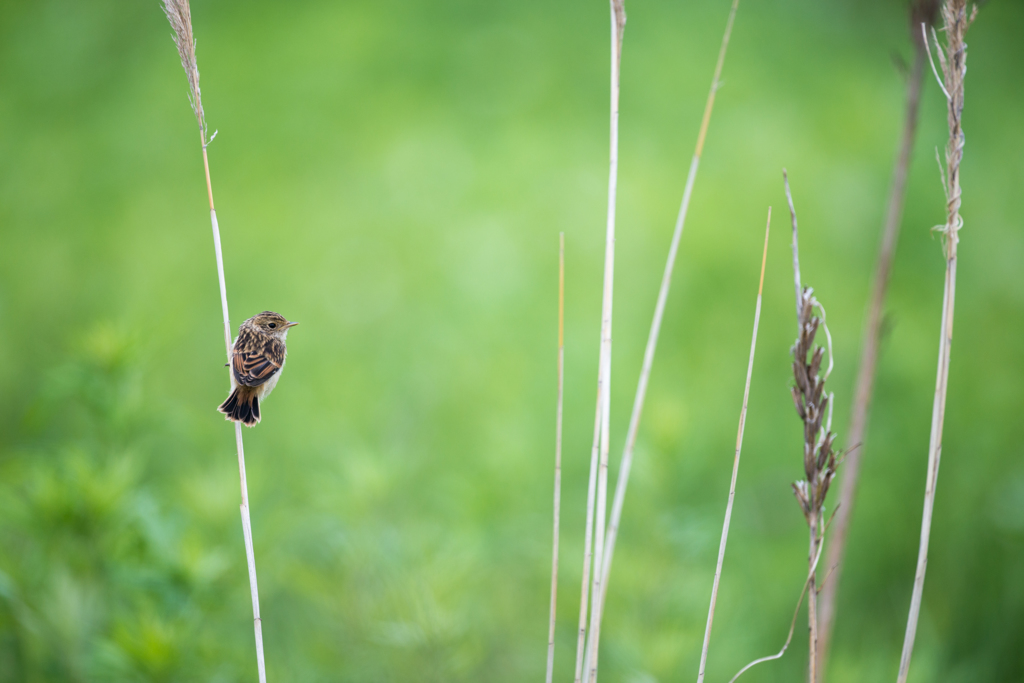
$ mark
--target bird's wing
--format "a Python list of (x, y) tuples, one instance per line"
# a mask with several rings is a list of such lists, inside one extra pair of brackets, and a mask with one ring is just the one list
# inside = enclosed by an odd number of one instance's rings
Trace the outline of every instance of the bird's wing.
[(265, 343), (239, 343), (249, 340), (244, 340), (240, 337), (236, 342), (232, 357), (232, 368), (235, 379), (240, 384), (252, 387), (260, 386), (270, 379), (282, 367), (284, 360), (284, 345), (273, 339)]

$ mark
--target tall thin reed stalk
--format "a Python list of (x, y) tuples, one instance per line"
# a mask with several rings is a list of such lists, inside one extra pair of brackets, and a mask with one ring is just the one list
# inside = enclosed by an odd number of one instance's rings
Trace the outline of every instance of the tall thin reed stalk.
[[(968, 17), (966, 0), (946, 0), (941, 11), (946, 39), (944, 56), (934, 29), (932, 33), (945, 82), (940, 84), (948, 101), (947, 116), (949, 135), (944, 176), (946, 203), (946, 223), (940, 228), (946, 265), (936, 385), (934, 395), (929, 451), (918, 558), (897, 683), (906, 683), (919, 617), (925, 577), (930, 533), (941, 454), (953, 329), (959, 232), (964, 224), (959, 212), (961, 201), (960, 170), (965, 139), (962, 127), (967, 50), (965, 35), (977, 12), (977, 5)], [(922, 23), (922, 34), (927, 31)]]
[[(797, 412), (803, 424), (803, 460), (805, 479), (796, 482), (791, 486), (806, 519), (809, 531), (808, 624), (809, 633), (808, 682), (813, 683), (817, 680), (817, 644), (818, 640), (815, 567), (820, 556), (825, 529), (824, 516), (824, 501), (836, 471), (836, 455), (832, 447), (836, 435), (831, 430), (833, 396), (825, 391), (825, 383), (832, 369), (831, 339), (825, 321), (825, 310), (814, 296), (812, 288), (802, 286), (801, 282), (798, 253), (798, 225), (787, 176), (784, 169), (784, 183), (792, 220), (793, 242), (794, 278), (798, 327), (798, 336), (792, 349), (794, 381), (792, 395)], [(820, 369), (827, 349), (814, 343), (819, 326), (824, 330), (828, 348), (828, 365), (823, 374)]]
[(823, 680), (835, 621), (837, 598), (849, 526), (858, 484), (860, 462), (862, 457), (881, 340), (884, 305), (902, 219), (909, 164), (915, 141), (919, 106), (926, 56), (920, 24), (933, 25), (938, 9), (938, 0), (915, 0), (909, 7), (911, 35), (914, 52), (913, 63), (906, 80), (906, 109), (897, 158), (895, 163), (870, 302), (865, 323), (861, 357), (853, 400), (839, 497), (830, 540), (825, 556), (825, 568), (832, 573), (821, 589), (819, 604), (818, 683)]
[(769, 207), (766, 227), (759, 285), (755, 309), (753, 331), (742, 404), (739, 421), (732, 473), (719, 550), (713, 584), (697, 680), (699, 683), (703, 682), (713, 620), (729, 530), (738, 474), (748, 402), (761, 308), (763, 287), (771, 216), (771, 207)]
[(546, 675), (546, 683), (552, 683), (553, 673), (557, 596), (559, 545), (561, 476), (563, 406), (564, 368), (564, 282), (565, 278), (564, 257), (564, 232), (559, 234), (559, 271), (557, 391), (555, 463), (554, 486), (552, 572), (550, 598), (548, 644)]
[(615, 232), (618, 161), (618, 131), (621, 55), (626, 18), (623, 0), (610, 0), (611, 40), (609, 173), (600, 353), (599, 360), (599, 397), (598, 401), (600, 454), (597, 481), (597, 490), (594, 531), (595, 535), (591, 590), (590, 622), (585, 654), (588, 682), (595, 683), (597, 675), (600, 616), (600, 597), (602, 593), (603, 576), (602, 572), (607, 510), (607, 484), (610, 431), (610, 396), (612, 341), (612, 309), (614, 274)]
[[(189, 99), (198, 123), (208, 195), (223, 318), (226, 349), (229, 364), (231, 359), (232, 337), (228, 309), (220, 233), (214, 203), (207, 151), (207, 147), (214, 137), (209, 135), (201, 100), (201, 95), (189, 4), (188, 0), (164, 0), (164, 11), (172, 27), (174, 40), (189, 83)], [(241, 500), (240, 510), (253, 610), (255, 640), (259, 682), (265, 683), (266, 679), (256, 571), (252, 539), (241, 424), (234, 422), (240, 481)], [(232, 373), (229, 368), (229, 382)]]
[(582, 573), (579, 618), (577, 630), (577, 647), (574, 679), (575, 683), (581, 683), (582, 679), (585, 654), (589, 600), (590, 574), (592, 563), (592, 550), (594, 513), (602, 408), (602, 381), (601, 370), (599, 366), (597, 401), (589, 472), (584, 543), (584, 559)]
[(733, 0), (719, 52), (709, 93), (706, 102), (694, 154), (692, 158), (668, 253), (645, 351), (633, 405), (622, 458), (618, 474), (606, 542), (607, 550), (602, 567), (603, 585), (599, 608), (603, 611), (609, 577), (628, 484), (638, 431), (668, 295), (677, 254), (700, 161), (717, 91), (721, 84), (720, 78), (739, 1)]

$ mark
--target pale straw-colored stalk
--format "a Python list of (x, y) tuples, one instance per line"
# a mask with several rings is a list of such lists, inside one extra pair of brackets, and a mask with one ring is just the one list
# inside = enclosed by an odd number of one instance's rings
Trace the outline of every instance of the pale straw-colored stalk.
[[(173, 29), (175, 42), (189, 83), (189, 99), (198, 122), (210, 212), (224, 326), (226, 349), (229, 364), (231, 359), (232, 337), (229, 318), (220, 234), (214, 203), (207, 151), (207, 147), (214, 136), (208, 136), (202, 104), (189, 4), (188, 0), (164, 0), (164, 11)], [(241, 501), (240, 510), (253, 610), (255, 640), (259, 682), (266, 682), (261, 620), (259, 606), (257, 579), (252, 539), (241, 423), (234, 422), (240, 481)], [(229, 382), (232, 372), (229, 368)]]
[[(817, 640), (818, 636), (817, 615), (817, 596), (816, 577), (814, 572), (810, 572), (808, 602), (809, 659), (808, 664), (809, 669), (808, 682), (817, 681)], [(822, 547), (822, 540), (818, 533), (816, 526), (819, 516), (812, 513), (809, 523), (809, 555), (812, 566), (816, 562), (815, 555), (820, 556), (820, 551)]]
[(589, 473), (584, 543), (584, 558), (581, 585), (581, 595), (577, 636), (577, 647), (574, 679), (575, 683), (581, 683), (583, 672), (585, 653), (589, 599), (590, 573), (592, 562), (593, 521), (594, 513), (602, 408), (602, 381), (601, 370), (599, 366), (597, 401)]
[(735, 449), (732, 473), (715, 572), (697, 679), (698, 683), (703, 682), (717, 597), (723, 565), (736, 489), (752, 373), (762, 301), (762, 295), (771, 217), (771, 207), (769, 207), (765, 234), (759, 286), (754, 315), (753, 331)]
[(898, 674), (898, 683), (906, 683), (921, 607), (937, 481), (941, 455), (953, 329), (959, 232), (963, 225), (959, 210), (961, 202), (960, 171), (964, 142), (962, 123), (967, 46), (964, 40), (966, 31), (974, 18), (977, 9), (968, 17), (966, 0), (947, 0), (942, 8), (946, 43), (944, 56), (933, 29), (933, 36), (944, 78), (943, 91), (947, 98), (947, 115), (949, 138), (946, 149), (946, 168), (944, 174), (947, 215), (945, 225), (940, 228), (946, 265), (936, 384), (934, 395), (925, 492), (918, 558), (909, 613)]
[(922, 21), (931, 26), (938, 7), (938, 0), (917, 0), (910, 5), (912, 43), (914, 47), (913, 63), (907, 76), (905, 117), (888, 202), (869, 306), (865, 323), (863, 343), (846, 444), (840, 495), (837, 505), (830, 542), (825, 554), (825, 568), (832, 574), (820, 589), (819, 606), (818, 683), (823, 680), (834, 627), (839, 586), (848, 533), (859, 476), (859, 467), (864, 451), (864, 444), (882, 335), (885, 300), (901, 224), (910, 159), (915, 140), (925, 61), (925, 45), (919, 31)]
[(553, 541), (547, 660), (546, 673), (546, 683), (552, 683), (554, 658), (558, 572), (560, 512), (561, 474), (563, 407), (564, 367), (564, 232), (559, 234), (559, 278), (558, 311), (558, 341), (556, 435), (553, 516)]
[[(618, 130), (621, 51), (626, 18), (623, 0), (610, 0), (611, 38), (609, 170), (600, 352), (599, 356), (597, 413), (591, 463), (591, 487), (594, 481), (596, 463), (596, 507), (593, 511), (594, 523), (593, 527), (594, 541), (590, 591), (589, 629), (586, 625), (586, 586), (582, 588), (580, 631), (577, 647), (576, 683), (580, 682), (584, 673), (589, 681), (596, 681), (597, 669), (597, 648), (599, 633), (599, 613), (598, 602), (601, 595), (603, 557), (607, 507), (607, 481), (610, 426), (610, 394), (612, 339), (612, 308), (614, 273), (615, 228), (618, 164)], [(591, 497), (588, 490), (588, 533), (590, 529)], [(585, 541), (585, 550), (589, 548), (589, 537)], [(585, 584), (588, 568), (584, 568), (584, 580)]]
[(606, 542), (606, 550), (602, 570), (602, 590), (598, 609), (603, 610), (611, 568), (635, 447), (640, 422), (677, 254), (700, 161), (717, 91), (720, 86), (720, 78), (739, 1), (733, 0), (719, 52), (709, 93), (706, 102), (694, 154), (692, 158), (665, 266), (647, 342), (633, 405), (622, 458), (617, 478)]

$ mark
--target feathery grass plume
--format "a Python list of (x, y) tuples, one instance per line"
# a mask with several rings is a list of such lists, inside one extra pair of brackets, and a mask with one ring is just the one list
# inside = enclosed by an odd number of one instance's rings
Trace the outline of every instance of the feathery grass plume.
[(698, 674), (698, 683), (703, 683), (713, 618), (728, 536), (739, 468), (744, 431), (760, 315), (771, 215), (771, 207), (769, 207), (765, 235), (758, 294), (756, 302), (752, 338), (743, 398), (739, 422), (730, 487), (724, 519), (717, 561)]
[[(897, 682), (906, 683), (921, 606), (936, 488), (941, 454), (953, 328), (959, 231), (964, 224), (959, 212), (961, 201), (960, 168), (965, 140), (962, 125), (967, 49), (964, 35), (977, 14), (977, 5), (968, 17), (966, 0), (946, 0), (941, 12), (946, 40), (944, 56), (934, 28), (932, 34), (944, 78), (940, 85), (947, 99), (947, 117), (949, 137), (945, 152), (946, 164), (943, 176), (946, 201), (946, 223), (937, 229), (941, 232), (946, 266), (938, 364), (934, 396), (925, 492), (917, 566)], [(927, 28), (922, 24), (921, 28), (927, 49)]]
[[(199, 74), (195, 54), (195, 48), (188, 0), (164, 0), (163, 8), (174, 32), (174, 38), (189, 84), (189, 99), (199, 126), (207, 187), (222, 309), (227, 357), (230, 364), (232, 342), (231, 327), (229, 318), (220, 234), (213, 198), (207, 151), (207, 147), (212, 138), (208, 138), (199, 85)], [(259, 681), (265, 683), (266, 679), (256, 571), (251, 531), (241, 423), (234, 423), (240, 480), (241, 503), (240, 510), (253, 610), (255, 640)], [(229, 382), (232, 373), (229, 368)]]
[(911, 37), (914, 50), (913, 64), (907, 76), (905, 117), (895, 164), (869, 306), (866, 317), (860, 363), (852, 405), (839, 496), (824, 565), (830, 576), (821, 589), (819, 605), (818, 683), (823, 680), (834, 624), (838, 589), (847, 537), (859, 475), (859, 465), (864, 452), (863, 444), (867, 426), (882, 332), (883, 311), (902, 218), (910, 158), (914, 145), (926, 55), (921, 25), (933, 26), (938, 12), (939, 0), (914, 0), (909, 7)]
[[(592, 452), (590, 482), (588, 493), (588, 517), (585, 555), (589, 549), (591, 530), (595, 535), (590, 592), (590, 616), (589, 633), (586, 627), (586, 590), (587, 570), (585, 568), (581, 600), (580, 631), (577, 645), (576, 682), (581, 682), (582, 668), (585, 659), (588, 681), (596, 681), (603, 575), (602, 571), (607, 505), (607, 481), (610, 428), (610, 395), (612, 336), (612, 301), (613, 295), (618, 156), (618, 129), (621, 53), (626, 17), (623, 0), (610, 0), (611, 37), (609, 177), (603, 286), (601, 337), (598, 374), (598, 393), (594, 445)], [(597, 464), (596, 509), (591, 508), (595, 464)], [(594, 516), (593, 528), (589, 521)], [(590, 564), (589, 556), (584, 563)]]
[(684, 189), (683, 195), (668, 253), (645, 351), (618, 475), (605, 545), (607, 549), (603, 564), (602, 593), (599, 607), (603, 610), (613, 556), (616, 544), (639, 426), (652, 367), (677, 254), (700, 161), (717, 91), (721, 85), (720, 78), (739, 1), (733, 0), (723, 37), (695, 148)]
[[(808, 586), (809, 657), (809, 682), (817, 681), (817, 620), (815, 567), (820, 554), (825, 528), (823, 516), (825, 499), (836, 470), (836, 454), (832, 446), (836, 435), (831, 431), (832, 395), (825, 393), (825, 383), (832, 369), (831, 339), (825, 321), (825, 310), (813, 295), (813, 288), (801, 286), (798, 253), (798, 235), (797, 220), (787, 176), (784, 169), (784, 183), (792, 220), (794, 271), (798, 328), (798, 335), (792, 350), (795, 385), (791, 389), (795, 407), (804, 427), (803, 456), (805, 479), (795, 482), (792, 487), (809, 527)], [(814, 344), (819, 327), (824, 330), (828, 347), (828, 366), (822, 374), (821, 367), (826, 351), (824, 347)]]
[(564, 232), (559, 234), (558, 354), (557, 375), (556, 441), (554, 487), (552, 573), (550, 599), (548, 644), (546, 675), (546, 683), (552, 683), (553, 675), (554, 648), (556, 617), (559, 542), (561, 475), (564, 369)]
[(177, 48), (181, 62), (189, 83), (189, 100), (201, 131), (204, 135), (205, 144), (206, 123), (202, 105), (198, 70), (195, 51), (196, 44), (192, 31), (190, 9), (188, 0), (164, 0), (163, 9), (173, 31), (173, 38)]

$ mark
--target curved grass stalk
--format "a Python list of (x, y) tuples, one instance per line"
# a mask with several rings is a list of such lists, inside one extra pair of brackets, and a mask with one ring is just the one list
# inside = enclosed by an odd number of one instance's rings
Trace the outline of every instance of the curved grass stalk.
[(769, 207), (764, 243), (758, 294), (756, 302), (752, 338), (737, 436), (731, 480), (713, 583), (712, 591), (697, 679), (698, 683), (703, 683), (713, 620), (729, 531), (738, 475), (752, 373), (762, 301), (762, 295), (771, 217), (771, 207)]
[(769, 661), (780, 659), (785, 653), (792, 640), (795, 630), (796, 621), (802, 604), (803, 598), (812, 584), (815, 574), (817, 565), (820, 558), (822, 547), (819, 547), (818, 552), (812, 563), (795, 608), (786, 640), (784, 644), (778, 653), (757, 659), (747, 664), (730, 679), (729, 683), (734, 683), (744, 673), (754, 666)]

